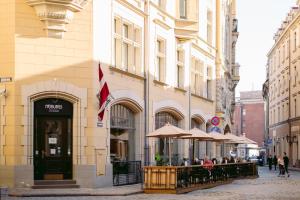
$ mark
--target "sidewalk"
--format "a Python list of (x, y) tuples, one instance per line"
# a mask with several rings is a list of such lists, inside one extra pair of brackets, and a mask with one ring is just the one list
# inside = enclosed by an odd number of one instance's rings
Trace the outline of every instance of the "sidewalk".
[(291, 171), (296, 171), (300, 172), (300, 168), (293, 167), (289, 167), (287, 168)]
[(10, 189), (9, 192), (9, 196), (20, 197), (47, 197), (68, 196), (124, 196), (136, 194), (144, 192), (143, 191), (141, 185), (142, 184), (134, 184), (136, 185), (116, 186), (101, 188), (92, 189), (90, 188), (66, 189), (38, 189), (24, 188)]

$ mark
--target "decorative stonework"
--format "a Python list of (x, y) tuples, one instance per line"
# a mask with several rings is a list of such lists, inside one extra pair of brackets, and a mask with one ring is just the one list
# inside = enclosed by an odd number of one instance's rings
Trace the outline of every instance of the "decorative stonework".
[(35, 8), (37, 16), (45, 23), (45, 30), (47, 31), (47, 35), (50, 37), (58, 38), (62, 38), (65, 31), (66, 32), (67, 31), (65, 27), (65, 25), (71, 22), (73, 18), (74, 14), (74, 12), (80, 12), (86, 4), (87, 4), (88, 0), (26, 0), (27, 4)]

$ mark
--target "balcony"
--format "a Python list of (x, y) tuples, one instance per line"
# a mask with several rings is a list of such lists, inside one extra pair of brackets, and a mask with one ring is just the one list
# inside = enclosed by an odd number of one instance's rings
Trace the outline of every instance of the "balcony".
[(195, 37), (198, 31), (198, 21), (196, 21), (188, 19), (176, 19), (175, 22), (175, 35), (180, 39), (191, 39)]
[(70, 23), (72, 21), (75, 12), (80, 12), (88, 2), (88, 0), (65, 0), (61, 1), (53, 0), (26, 0), (26, 2), (29, 6), (34, 7), (37, 15), (42, 22), (44, 22), (45, 26), (46, 34), (47, 32), (48, 37), (58, 38), (62, 38), (64, 34), (67, 30), (65, 26), (65, 25)]
[(236, 43), (239, 35), (238, 28), (238, 21), (237, 19), (233, 19), (232, 30), (232, 37), (233, 47)]
[(237, 83), (240, 79), (239, 71), (240, 65), (237, 63), (235, 63), (232, 67), (232, 80), (236, 82), (236, 85)]

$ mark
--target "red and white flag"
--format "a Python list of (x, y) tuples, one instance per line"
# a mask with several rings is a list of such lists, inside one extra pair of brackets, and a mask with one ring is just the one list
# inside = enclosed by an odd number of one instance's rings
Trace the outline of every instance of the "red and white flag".
[(101, 121), (103, 120), (105, 109), (110, 102), (113, 98), (112, 95), (111, 95), (107, 84), (103, 77), (103, 73), (101, 69), (100, 63), (99, 62), (98, 73), (99, 79), (100, 89), (97, 95), (97, 96), (99, 100), (98, 120)]

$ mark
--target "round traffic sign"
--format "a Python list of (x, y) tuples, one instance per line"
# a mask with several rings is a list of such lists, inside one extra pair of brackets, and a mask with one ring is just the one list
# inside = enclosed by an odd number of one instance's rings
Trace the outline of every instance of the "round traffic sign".
[(211, 119), (211, 123), (215, 126), (218, 126), (220, 122), (220, 121), (219, 117), (216, 116)]

